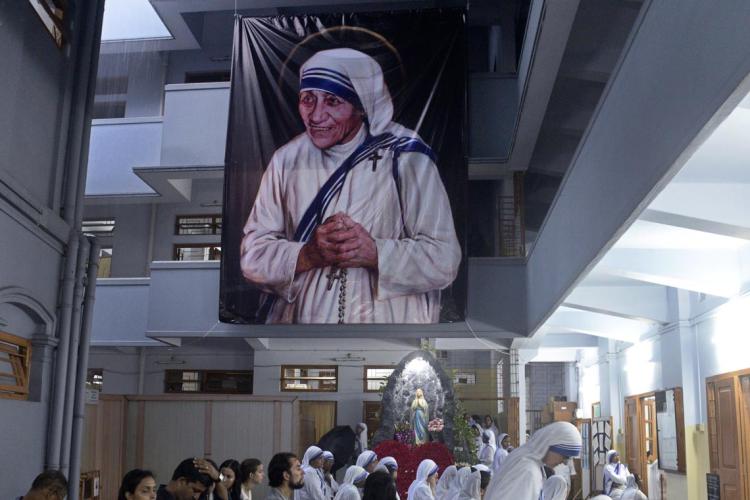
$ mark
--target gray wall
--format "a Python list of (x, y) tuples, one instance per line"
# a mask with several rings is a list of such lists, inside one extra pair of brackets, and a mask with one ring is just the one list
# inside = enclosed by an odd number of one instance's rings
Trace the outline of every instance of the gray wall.
[[(203, 370), (253, 370), (254, 352), (243, 340), (227, 339), (185, 341), (181, 347), (160, 346), (150, 347), (143, 347), (145, 357), (143, 394), (164, 394), (164, 373), (166, 369), (188, 370), (192, 369)], [(93, 347), (89, 359), (89, 367), (103, 369), (103, 394), (138, 394), (140, 355), (138, 348), (118, 347)]]
[[(65, 107), (70, 88), (88, 77), (85, 70), (67, 80), (72, 71), (73, 48), (58, 49), (28, 1), (0, 0), (0, 68), (0, 170), (0, 317), (0, 330), (29, 339), (32, 343), (31, 393), (28, 401), (0, 399), (0, 415), (5, 432), (0, 433), (0, 470), (5, 471), (0, 482), (0, 498), (13, 498), (25, 494), (35, 476), (44, 469), (47, 433), (48, 408), (51, 400), (51, 373), (55, 355), (58, 293), (65, 246), (70, 228), (62, 219), (60, 210), (65, 172), (63, 148), (69, 139), (66, 126), (70, 117)], [(79, 15), (85, 14), (79, 1), (68, 2), (72, 14), (78, 8)], [(76, 31), (77, 36), (90, 36), (94, 26), (87, 26)], [(79, 181), (74, 174), (68, 172), (69, 182)], [(82, 17), (76, 17), (76, 27), (84, 23)], [(72, 148), (80, 147), (80, 142), (71, 143)]]
[(113, 255), (111, 271), (111, 277), (141, 277), (149, 275), (148, 264), (149, 238), (152, 206), (148, 204), (116, 205), (95, 205), (86, 207), (84, 219), (115, 219), (115, 230), (111, 236), (99, 238), (101, 246), (113, 248)]

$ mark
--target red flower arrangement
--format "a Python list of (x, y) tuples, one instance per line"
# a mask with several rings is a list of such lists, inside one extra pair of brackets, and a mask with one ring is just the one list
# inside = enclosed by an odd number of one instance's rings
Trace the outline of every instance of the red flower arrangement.
[(402, 499), (406, 499), (408, 488), (415, 479), (418, 466), (425, 459), (431, 459), (437, 463), (440, 475), (450, 465), (454, 464), (454, 459), (450, 451), (443, 443), (435, 442), (426, 443), (420, 446), (408, 446), (393, 439), (379, 443), (373, 450), (379, 458), (391, 456), (398, 462), (398, 475), (396, 484), (399, 495)]

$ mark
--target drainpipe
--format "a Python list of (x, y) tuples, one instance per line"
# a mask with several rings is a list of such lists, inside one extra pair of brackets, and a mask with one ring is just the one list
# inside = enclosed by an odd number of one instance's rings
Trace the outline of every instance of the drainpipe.
[(145, 372), (146, 356), (145, 347), (138, 347), (139, 357), (139, 367), (138, 378), (137, 395), (144, 395)]
[(77, 260), (73, 257), (79, 255), (79, 239), (75, 231), (71, 229), (71, 236), (68, 246), (68, 254), (65, 261), (65, 268), (62, 286), (62, 294), (60, 308), (60, 320), (58, 332), (59, 342), (55, 357), (55, 374), (52, 398), (52, 404), (49, 411), (49, 433), (47, 441), (46, 462), (46, 469), (58, 470), (60, 466), (64, 409), (67, 377), (67, 366), (69, 354), (70, 338), (70, 323), (73, 311), (73, 296), (75, 281), (75, 267)]
[[(68, 45), (70, 64), (67, 85), (71, 87), (69, 104), (65, 103), (70, 112), (70, 118), (62, 122), (61, 129), (65, 131), (65, 144), (60, 147), (60, 154), (64, 159), (63, 166), (66, 172), (62, 216), (71, 229), (65, 257), (60, 296), (58, 332), (59, 343), (55, 357), (55, 376), (50, 409), (45, 461), (47, 469), (60, 469), (64, 410), (66, 394), (69, 389), (66, 378), (69, 353), (77, 257), (79, 250), (79, 232), (81, 224), (86, 175), (86, 165), (83, 153), (88, 151), (92, 106), (95, 87), (104, 4), (104, 0), (97, 0), (89, 2), (78, 1), (70, 5), (76, 28), (72, 31), (79, 36)], [(86, 73), (89, 78), (81, 83), (76, 77)]]
[[(98, 274), (100, 247), (94, 237), (89, 237), (87, 242), (91, 249), (89, 257), (84, 300), (84, 306), (77, 367), (72, 428), (72, 444), (70, 458), (70, 478), (79, 478), (81, 471), (81, 456), (82, 440), (85, 412), (85, 387), (87, 376), (89, 351), (92, 329), (97, 273)], [(70, 480), (69, 485), (69, 499), (79, 498), (79, 480)]]
[(91, 244), (85, 235), (80, 235), (79, 251), (76, 269), (71, 327), (71, 332), (69, 340), (69, 353), (66, 376), (67, 382), (63, 418), (63, 427), (61, 451), (60, 470), (68, 477), (73, 477), (68, 474), (72, 431), (73, 408), (77, 382), (76, 375), (79, 361), (78, 354), (79, 349), (83, 309), (84, 292), (86, 288), (85, 279), (87, 264), (90, 259)]

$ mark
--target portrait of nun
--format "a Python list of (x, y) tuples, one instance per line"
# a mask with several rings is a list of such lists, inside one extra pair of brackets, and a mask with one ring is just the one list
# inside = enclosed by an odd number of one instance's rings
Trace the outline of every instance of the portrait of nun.
[(456, 234), (448, 196), (437, 169), (435, 154), (413, 131), (393, 121), (393, 103), (380, 66), (372, 57), (354, 49), (331, 49), (317, 52), (301, 66), (298, 112), (306, 130), (276, 151), (264, 173), (254, 205), (244, 225), (240, 261), (244, 278), (265, 292), (259, 311), (266, 323), (438, 323), (440, 314), (440, 293), (456, 279), (462, 253)]

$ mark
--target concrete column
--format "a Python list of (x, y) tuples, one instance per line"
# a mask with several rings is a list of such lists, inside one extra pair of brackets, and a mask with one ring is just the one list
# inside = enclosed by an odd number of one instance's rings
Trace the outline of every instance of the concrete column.
[(706, 429), (707, 416), (705, 385), (700, 369), (696, 328), (688, 321), (691, 315), (690, 304), (690, 292), (678, 289), (675, 304), (680, 340), (680, 348), (684, 414), (686, 455), (686, 467), (688, 486), (688, 500), (698, 500), (704, 498), (706, 488), (705, 475), (709, 470), (709, 460), (708, 437)]

